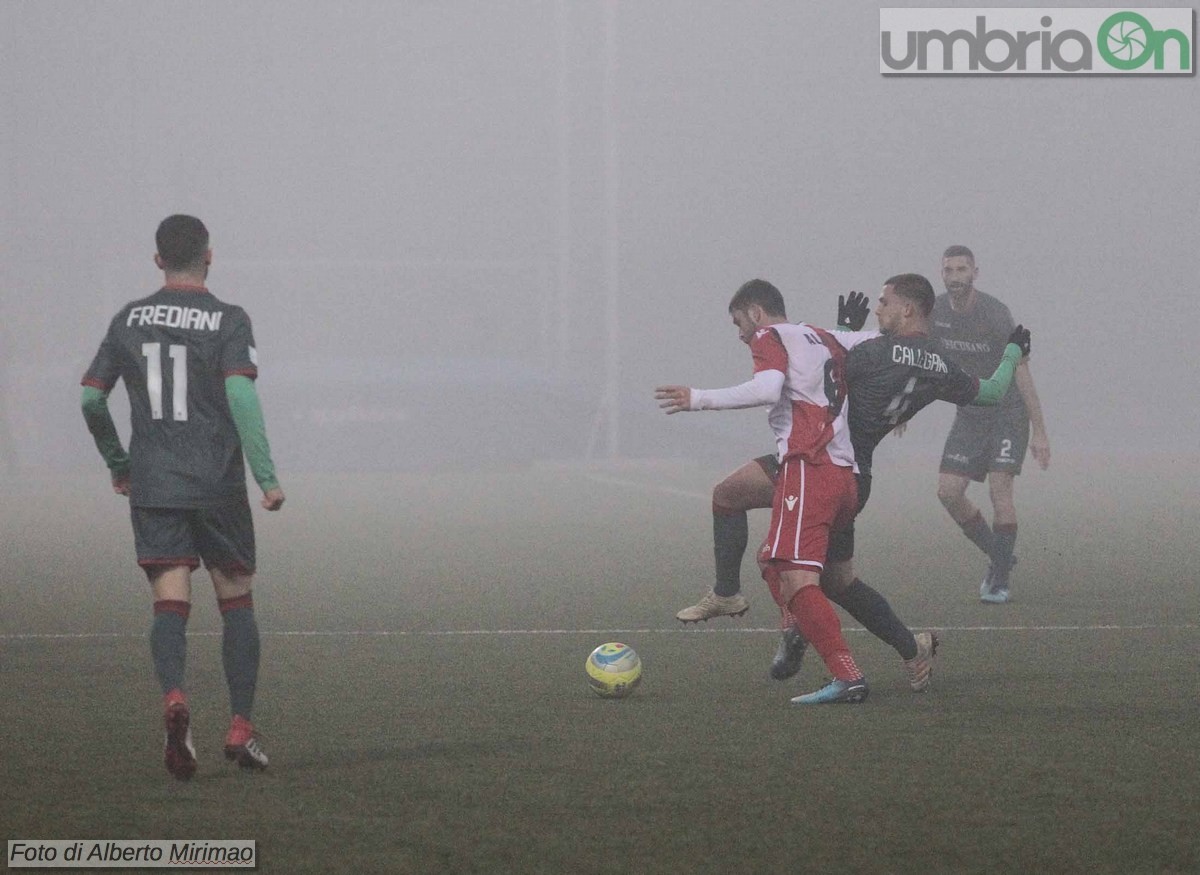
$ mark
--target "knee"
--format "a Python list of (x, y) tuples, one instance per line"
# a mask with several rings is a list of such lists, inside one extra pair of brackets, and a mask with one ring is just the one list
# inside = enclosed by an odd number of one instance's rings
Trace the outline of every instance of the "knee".
[(836, 600), (849, 586), (853, 579), (853, 572), (847, 567), (828, 566), (820, 577), (820, 585), (823, 592), (832, 600)]
[(943, 506), (948, 508), (955, 502), (956, 496), (954, 491), (939, 483), (937, 490), (937, 497), (939, 501)]
[(769, 552), (766, 548), (765, 541), (756, 552), (756, 560), (760, 573), (764, 580), (770, 582), (772, 573), (772, 561)]
[(751, 509), (770, 507), (775, 486), (757, 462), (751, 461), (727, 476), (713, 487), (712, 496), (714, 507), (718, 507), (728, 512), (744, 512)]
[(192, 570), (190, 566), (172, 566), (170, 567), (147, 567), (145, 570), (150, 583), (153, 596), (156, 601), (160, 600), (190, 602), (191, 598), (191, 590), (190, 583)]
[(830, 601), (836, 602), (838, 598), (845, 589), (838, 582), (828, 579), (823, 576), (820, 583), (821, 590)]
[(738, 493), (735, 485), (731, 483), (730, 478), (726, 478), (714, 486), (712, 490), (712, 503), (714, 507), (727, 511), (735, 512), (741, 510)]
[(211, 567), (210, 572), (215, 593), (218, 599), (223, 600), (251, 597), (253, 585), (253, 574), (242, 571), (224, 571)]
[(938, 481), (937, 492), (937, 496), (942, 505), (947, 508), (951, 508), (963, 499), (965, 492), (965, 484), (961, 484), (956, 481), (943, 479)]
[(789, 605), (795, 596), (802, 590), (808, 587), (820, 588), (820, 580), (819, 573), (814, 570), (800, 570), (794, 566), (785, 565), (779, 568), (779, 562), (774, 562), (771, 567), (777, 574), (781, 594), (783, 598), (783, 605)]

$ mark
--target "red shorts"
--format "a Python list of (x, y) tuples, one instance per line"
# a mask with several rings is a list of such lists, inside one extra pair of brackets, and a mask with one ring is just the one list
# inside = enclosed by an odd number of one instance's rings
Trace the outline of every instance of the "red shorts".
[(775, 560), (787, 562), (819, 572), (824, 568), (831, 530), (843, 528), (852, 522), (857, 511), (857, 485), (852, 469), (832, 464), (816, 465), (795, 459), (784, 459), (775, 486), (770, 527), (759, 557), (760, 562)]

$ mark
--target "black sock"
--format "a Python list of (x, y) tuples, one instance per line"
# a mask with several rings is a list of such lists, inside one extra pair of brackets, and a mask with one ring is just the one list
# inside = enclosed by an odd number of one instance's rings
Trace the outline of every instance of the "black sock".
[(974, 516), (965, 523), (960, 523), (960, 527), (965, 535), (983, 552), (990, 556), (994, 543), (994, 534), (992, 530), (984, 519), (981, 512), (977, 510)]
[(184, 680), (186, 657), (186, 628), (190, 607), (187, 602), (163, 600), (154, 603), (154, 615), (150, 637), (151, 650), (156, 673), (164, 695), (175, 689), (182, 689)]
[(1009, 574), (1013, 563), (1013, 555), (1017, 533), (1017, 524), (1003, 525), (996, 526), (994, 541), (990, 556), (996, 581), (1000, 588), (1006, 588)]
[(719, 596), (728, 597), (738, 594), (740, 590), (740, 572), (743, 558), (748, 542), (748, 520), (746, 511), (731, 511), (713, 504), (713, 532), (715, 571), (714, 593)]
[(222, 647), (223, 664), (228, 685), (232, 713), (250, 720), (253, 704), (260, 658), (260, 637), (250, 596), (219, 601), (224, 628)]
[(870, 632), (895, 649), (903, 659), (911, 659), (917, 655), (917, 646), (912, 632), (896, 615), (889, 604), (883, 596), (857, 578), (843, 591), (830, 599), (844, 609)]

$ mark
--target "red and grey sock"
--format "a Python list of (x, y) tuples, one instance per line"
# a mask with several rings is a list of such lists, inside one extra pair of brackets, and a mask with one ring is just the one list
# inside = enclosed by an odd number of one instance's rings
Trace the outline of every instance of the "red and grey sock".
[(186, 628), (191, 606), (187, 601), (159, 600), (154, 602), (154, 615), (150, 636), (151, 651), (156, 673), (164, 695), (183, 686), (186, 660)]
[(984, 519), (981, 511), (977, 510), (975, 514), (967, 521), (959, 524), (963, 534), (975, 544), (981, 551), (990, 556), (993, 548), (994, 540), (994, 534), (992, 530)]
[(248, 594), (240, 597), (217, 600), (223, 623), (222, 660), (228, 686), (232, 713), (251, 719), (260, 657), (260, 636), (254, 613), (252, 596)]

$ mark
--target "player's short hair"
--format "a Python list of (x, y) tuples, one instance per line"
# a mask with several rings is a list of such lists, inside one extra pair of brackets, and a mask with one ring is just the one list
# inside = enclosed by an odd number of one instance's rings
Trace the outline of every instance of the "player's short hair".
[(973, 266), (975, 263), (975, 258), (971, 249), (963, 245), (956, 244), (948, 247), (943, 254), (943, 259), (960, 256), (967, 257)]
[(197, 218), (187, 215), (176, 214), (168, 217), (161, 222), (156, 233), (157, 252), (166, 268), (172, 270), (185, 270), (202, 264), (209, 244), (209, 234), (204, 224)]
[(931, 313), (934, 306), (935, 298), (934, 290), (929, 280), (920, 274), (907, 273), (893, 276), (886, 280), (884, 285), (892, 287), (894, 294), (904, 298), (916, 304), (923, 316), (928, 317)]
[(731, 300), (728, 308), (730, 313), (739, 310), (745, 311), (750, 305), (759, 305), (767, 314), (786, 318), (786, 311), (782, 293), (772, 284), (762, 279), (753, 279), (743, 284), (737, 291)]

